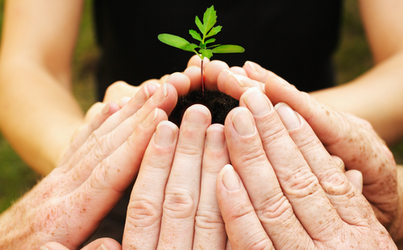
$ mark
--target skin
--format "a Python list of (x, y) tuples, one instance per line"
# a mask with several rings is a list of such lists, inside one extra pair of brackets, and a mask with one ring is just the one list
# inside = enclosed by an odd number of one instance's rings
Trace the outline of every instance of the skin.
[(139, 169), (144, 152), (159, 122), (166, 120), (168, 115), (176, 104), (177, 96), (176, 89), (171, 85), (165, 84), (158, 88), (151, 84), (143, 87), (122, 109), (116, 103), (109, 103), (77, 136), (61, 161), (60, 166), (53, 171), (20, 200), (2, 214), (0, 218), (0, 249), (37, 249), (43, 244), (50, 241), (58, 241), (69, 248), (78, 248), (95, 230), (101, 221), (115, 205), (123, 194), (125, 189), (132, 183)]
[[(84, 249), (144, 249), (169, 248), (188, 249), (213, 242), (220, 243), (216, 245), (203, 245), (203, 249), (295, 249), (343, 249), (347, 248), (374, 249), (396, 249), (396, 246), (384, 227), (378, 221), (370, 205), (361, 193), (350, 182), (340, 166), (340, 161), (330, 155), (305, 120), (288, 106), (282, 102), (274, 107), (266, 96), (258, 88), (250, 88), (240, 98), (240, 107), (231, 111), (226, 120), (225, 129), (220, 125), (213, 125), (208, 128), (210, 118), (206, 109), (200, 105), (192, 106), (185, 116), (178, 140), (178, 145), (174, 156), (173, 138), (167, 130), (175, 131), (175, 126), (167, 122), (160, 123), (152, 140), (156, 140), (160, 128), (169, 139), (164, 141), (165, 148), (156, 147), (150, 143), (145, 154), (137, 182), (133, 190), (128, 212), (137, 211), (137, 216), (129, 215), (125, 230), (125, 236), (122, 248), (110, 239), (100, 239), (89, 244)], [(222, 221), (219, 222), (219, 232), (202, 234), (198, 238), (197, 215), (202, 214), (203, 192), (203, 185), (201, 185), (200, 202), (196, 213), (194, 203), (197, 198), (199, 182), (193, 179), (199, 179), (202, 172), (201, 182), (212, 184), (209, 191), (204, 193), (217, 192), (217, 200), (208, 207), (220, 208), (229, 242), (226, 247)], [(213, 169), (213, 175), (206, 178), (204, 169), (207, 158), (214, 159), (211, 163), (218, 163)], [(67, 249), (57, 243), (47, 243), (47, 249)], [(194, 115), (194, 125), (186, 124), (190, 110)], [(203, 163), (200, 165), (204, 135), (203, 130), (207, 136), (205, 141)], [(360, 176), (360, 171), (350, 170), (353, 176)], [(171, 197), (172, 187), (175, 191), (175, 205)], [(216, 180), (216, 190), (211, 189), (213, 180)], [(216, 212), (209, 218), (219, 217), (220, 212)], [(222, 164), (229, 163), (229, 158), (234, 167), (228, 164), (222, 169)], [(188, 148), (188, 139), (192, 139), (192, 147)], [(217, 158), (210, 158), (212, 151)], [(173, 167), (169, 175), (170, 163)], [(132, 241), (128, 246), (124, 243), (128, 241)], [(226, 140), (224, 144), (224, 131)]]
[[(285, 104), (281, 103), (274, 108), (267, 97), (258, 88), (252, 88), (241, 96), (241, 107), (231, 111), (226, 119), (225, 132), (232, 165), (227, 165), (220, 173), (217, 183), (217, 195), (229, 240), (233, 249), (380, 249), (396, 249), (396, 246), (384, 227), (380, 224), (366, 199), (350, 182), (320, 142), (304, 119)], [(246, 147), (239, 147), (240, 143)]]
[[(83, 1), (43, 0), (32, 1), (26, 0), (5, 1), (4, 20), (0, 58), (0, 128), (2, 133), (16, 151), (28, 165), (38, 172), (45, 175), (58, 165), (61, 157), (79, 128), (85, 125), (84, 115), (71, 92), (72, 80), (71, 62), (76, 41), (83, 7)], [(403, 31), (401, 24), (402, 3), (398, 0), (387, 1), (363, 0), (359, 2), (364, 24), (376, 63), (375, 68), (346, 86), (315, 93), (316, 98), (338, 109), (350, 112), (371, 122), (385, 141), (392, 143), (402, 136), (402, 116), (393, 111), (390, 105), (403, 105), (400, 96), (403, 76), (400, 69), (403, 61), (402, 47)], [(373, 93), (377, 93), (377, 112), (368, 113), (366, 108), (374, 103)], [(384, 100), (378, 100), (379, 93), (388, 98)], [(122, 92), (118, 100), (127, 95)], [(191, 90), (196, 87), (192, 81)], [(178, 89), (179, 96), (183, 93)], [(30, 124), (29, 129), (24, 124)], [(338, 101), (342, 98), (343, 102)]]
[[(111, 239), (99, 239), (87, 245), (82, 249), (192, 249), (225, 249), (227, 240), (224, 226), (219, 209), (216, 197), (215, 183), (221, 168), (230, 162), (224, 136), (224, 126), (217, 124), (211, 125), (211, 115), (206, 107), (199, 105), (194, 105), (187, 110), (183, 119), (180, 130), (172, 122), (164, 121), (159, 124), (146, 150), (137, 179), (132, 191), (127, 213), (127, 217), (122, 246)], [(43, 245), (43, 249), (55, 250), (60, 249), (69, 249), (59, 243), (51, 242)]]

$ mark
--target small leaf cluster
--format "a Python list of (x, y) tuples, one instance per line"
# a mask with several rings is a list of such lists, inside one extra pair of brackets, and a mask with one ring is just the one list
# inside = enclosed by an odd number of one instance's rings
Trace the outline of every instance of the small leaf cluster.
[(219, 45), (221, 44), (212, 45), (217, 39), (211, 38), (220, 32), (223, 26), (215, 26), (217, 19), (216, 11), (214, 10), (214, 6), (212, 6), (206, 10), (203, 17), (203, 23), (196, 15), (195, 21), (196, 25), (199, 29), (200, 33), (195, 30), (191, 29), (189, 30), (189, 34), (196, 40), (200, 42), (199, 45), (189, 42), (185, 39), (181, 37), (175, 35), (167, 34), (166, 33), (158, 35), (158, 39), (162, 42), (168, 45), (187, 51), (194, 52), (202, 59), (206, 58), (210, 59), (213, 55), (213, 53), (240, 53), (244, 52), (244, 48), (240, 46), (236, 45)]

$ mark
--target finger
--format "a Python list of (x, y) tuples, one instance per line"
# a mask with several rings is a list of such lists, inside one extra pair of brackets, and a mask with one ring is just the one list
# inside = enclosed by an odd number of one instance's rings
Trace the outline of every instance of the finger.
[(150, 98), (150, 94), (156, 86), (151, 84), (143, 87), (141, 89), (135, 96), (131, 98), (127, 105), (114, 114), (108, 119), (96, 130), (92, 132), (90, 137), (86, 138), (85, 143), (82, 143), (81, 146), (69, 160), (66, 165), (67, 170), (70, 170), (69, 166), (75, 166), (79, 161), (85, 157), (95, 144), (98, 139), (112, 130), (142, 107), (146, 101)]
[(180, 133), (174, 160), (165, 193), (165, 198), (163, 206), (163, 213), (161, 226), (161, 230), (158, 247), (166, 249), (191, 249), (193, 242), (194, 223), (196, 211), (199, 199), (200, 188), (201, 166), (206, 130), (211, 122), (211, 116), (209, 110), (205, 107), (201, 105), (194, 105), (186, 110), (180, 129)]
[[(280, 109), (274, 110), (266, 96), (256, 88), (251, 88), (241, 98), (240, 105), (247, 106), (253, 115), (263, 144), (264, 150), (275, 172), (284, 194), (292, 205), (295, 214), (310, 236), (315, 239), (322, 233), (329, 229), (327, 225), (323, 224), (320, 220), (313, 220), (316, 218), (329, 218), (329, 220), (334, 221), (336, 227), (341, 225), (341, 220), (320, 185), (318, 180), (305, 160), (302, 154), (288, 134), (287, 130), (296, 129), (301, 123), (293, 111)], [(312, 199), (321, 204), (321, 206), (310, 206)], [(281, 120), (277, 112), (282, 112), (282, 118)], [(333, 162), (330, 156), (329, 157), (331, 162)], [(288, 106), (280, 106), (285, 108)]]
[[(293, 212), (293, 208), (287, 198), (284, 196), (282, 188), (278, 182), (276, 174), (267, 157), (253, 117), (247, 109), (242, 106), (231, 111), (228, 115), (225, 124), (225, 133), (231, 162), (241, 178), (244, 184), (257, 215), (262, 225), (267, 233), (270, 237), (275, 247), (286, 246), (290, 249), (294, 248), (300, 242), (291, 241), (286, 237), (284, 237), (284, 233), (291, 230), (298, 236), (300, 240), (309, 244), (310, 238)], [(263, 103), (256, 99), (256, 105), (267, 109), (269, 102)], [(271, 132), (272, 124), (267, 121), (268, 131), (261, 134), (266, 136)], [(273, 149), (273, 151), (283, 151), (288, 148), (282, 147)], [(274, 116), (273, 108), (272, 111), (261, 117)], [(259, 90), (255, 89), (257, 93), (261, 93)]]
[(179, 96), (181, 96), (186, 95), (189, 91), (191, 84), (191, 82), (189, 78), (186, 74), (180, 73), (172, 73), (166, 80), (166, 82), (172, 84), (176, 89)]
[[(87, 113), (86, 120), (87, 120), (87, 116), (93, 116), (92, 120), (85, 121), (85, 125), (77, 131), (79, 133), (75, 136), (73, 136), (74, 139), (70, 146), (63, 156), (59, 164), (60, 165), (66, 164), (73, 155), (82, 145), (94, 131), (100, 127), (103, 122), (113, 114), (119, 110), (119, 106), (112, 102), (105, 104), (97, 103), (92, 106)], [(95, 111), (97, 114), (95, 115)]]
[[(211, 90), (219, 90), (218, 86), (217, 85), (217, 78), (220, 72), (224, 69), (229, 69), (228, 65), (224, 62), (215, 60), (210, 62), (205, 65), (204, 66), (203, 76), (204, 78), (205, 88)], [(201, 89), (201, 71), (200, 66), (192, 65), (185, 70), (184, 74), (188, 76), (191, 81), (191, 86), (189, 91), (192, 91)]]
[[(196, 66), (200, 68), (201, 66), (201, 60), (199, 56), (197, 55), (193, 55), (195, 56), (192, 56), (188, 62), (188, 67), (192, 66)], [(204, 60), (203, 62), (204, 66), (205, 66), (211, 61), (207, 58), (202, 59)]]
[(105, 103), (109, 102), (113, 102), (118, 103), (121, 98), (125, 96), (128, 97), (134, 96), (140, 90), (142, 86), (133, 86), (123, 81), (116, 81), (108, 87), (105, 93), (103, 101)]
[[(114, 206), (119, 201), (125, 190), (133, 181), (136, 175), (146, 148), (158, 123), (167, 119), (167, 115), (162, 110), (156, 109), (157, 114), (155, 119), (145, 119), (144, 122), (135, 128), (131, 136), (111, 155), (102, 161), (92, 172), (88, 179), (80, 186), (69, 194), (67, 199), (69, 203), (66, 207), (76, 208), (74, 211), (82, 220), (83, 225), (79, 231), (84, 235), (89, 235), (91, 229), (90, 225), (95, 225), (99, 223)], [(71, 228), (75, 228), (75, 225), (69, 225), (70, 222), (66, 222)]]
[(240, 75), (247, 76), (247, 74), (245, 70), (241, 67), (237, 66), (232, 66), (230, 69), (230, 71), (234, 73), (235, 74)]
[(216, 196), (216, 183), (217, 177), (222, 168), (227, 164), (229, 164), (229, 157), (225, 142), (224, 127), (218, 124), (212, 124), (207, 130), (206, 135), (206, 139), (203, 156), (201, 189), (199, 202), (195, 222), (195, 234), (193, 246), (193, 249), (225, 249), (227, 238), (224, 225), (219, 208)]
[(362, 193), (363, 187), (363, 177), (361, 173), (357, 170), (349, 170), (345, 172), (345, 174), (347, 178), (351, 183), (357, 190), (360, 193)]
[(224, 93), (225, 93), (225, 88), (220, 88), (220, 87), (217, 80), (219, 75), (224, 69), (228, 70), (229, 66), (224, 62), (216, 60), (214, 60), (207, 65), (204, 72), (206, 89), (215, 90), (219, 90)]
[(274, 249), (274, 247), (268, 236), (263, 228), (255, 211), (248, 197), (248, 195), (240, 179), (234, 170), (231, 165), (226, 165), (221, 171), (217, 179), (216, 185), (217, 187), (217, 197), (220, 209), (224, 220), (229, 241), (232, 249)]
[[(83, 250), (121, 250), (122, 248), (120, 244), (116, 241), (110, 238), (103, 238), (93, 241), (81, 249)], [(40, 250), (68, 250), (68, 248), (59, 243), (55, 242), (49, 242), (42, 246), (41, 246)]]
[(265, 69), (258, 64), (250, 61), (246, 61), (243, 67), (248, 77), (252, 79), (260, 82), (265, 83), (268, 78), (272, 76), (276, 76), (276, 74), (270, 71)]
[(397, 205), (397, 191), (394, 185), (385, 185), (384, 179), (391, 183), (396, 183), (396, 176), (395, 163), (392, 154), (385, 144), (373, 130), (368, 122), (344, 113), (337, 112), (326, 106), (320, 103), (306, 93), (300, 92), (282, 79), (277, 77), (269, 77), (266, 83), (266, 95), (275, 103), (280, 101), (285, 102), (302, 116), (309, 124), (330, 153), (341, 157), (348, 169), (356, 169), (362, 173), (364, 182), (363, 193), (370, 202), (376, 205), (374, 209), (379, 220), (384, 224), (391, 220), (390, 215), (393, 214)]
[(345, 166), (343, 161), (340, 157), (333, 155), (332, 156), (333, 160), (337, 166), (339, 166), (340, 169), (344, 172), (346, 172)]
[(264, 84), (260, 82), (253, 80), (252, 80), (246, 76), (239, 74), (237, 74), (229, 70), (223, 70), (219, 75), (217, 79), (217, 84), (219, 88), (220, 91), (226, 93), (226, 94), (231, 96), (236, 99), (239, 100), (240, 96), (248, 89), (252, 87), (256, 87), (262, 91), (263, 93), (264, 91)]
[(171, 168), (176, 146), (178, 128), (172, 122), (164, 121), (158, 125), (155, 133), (152, 138), (144, 155), (139, 174), (134, 185), (128, 207), (123, 240), (123, 248), (145, 249), (156, 249), (160, 230), (162, 211), (162, 206), (164, 199), (164, 193), (169, 174)]
[[(285, 126), (290, 136), (302, 154), (308, 165), (317, 178), (323, 190), (326, 194), (335, 209), (342, 220), (351, 225), (359, 225), (366, 220), (367, 215), (372, 214), (372, 209), (363, 201), (362, 196), (353, 186), (348, 180), (346, 176), (336, 164), (304, 119), (291, 109), (288, 105), (281, 103), (276, 105), (276, 110)], [(333, 213), (328, 213), (327, 217), (322, 218), (332, 218)], [(320, 215), (327, 216), (324, 213), (316, 215)], [(309, 216), (309, 214), (302, 214), (305, 216)]]
[[(148, 115), (157, 107), (161, 108), (170, 112), (176, 103), (177, 96), (176, 91), (172, 85), (164, 84), (157, 91), (142, 107), (138, 108), (138, 105), (142, 104), (144, 99), (136, 100), (135, 97), (123, 108), (103, 124), (80, 149), (74, 156), (82, 159), (70, 174), (73, 180), (75, 180), (79, 183), (85, 180), (91, 173), (95, 166), (109, 155), (126, 140), (130, 135), (135, 127), (145, 120)], [(109, 132), (112, 128), (114, 131)], [(66, 166), (71, 168), (71, 165)]]

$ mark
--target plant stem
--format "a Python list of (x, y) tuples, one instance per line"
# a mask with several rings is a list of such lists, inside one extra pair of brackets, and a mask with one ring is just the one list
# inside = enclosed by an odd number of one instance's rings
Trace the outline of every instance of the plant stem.
[(201, 63), (201, 78), (202, 90), (202, 94), (204, 97), (204, 84), (203, 69), (203, 61), (204, 61), (202, 58)]

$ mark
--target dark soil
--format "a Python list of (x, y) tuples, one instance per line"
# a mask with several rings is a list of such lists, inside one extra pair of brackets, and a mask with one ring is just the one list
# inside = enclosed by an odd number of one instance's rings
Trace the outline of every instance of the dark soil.
[(221, 92), (217, 91), (211, 91), (205, 90), (204, 93), (200, 90), (194, 91), (187, 95), (178, 99), (178, 102), (175, 108), (171, 114), (169, 120), (176, 124), (179, 128), (183, 115), (187, 108), (195, 104), (201, 104), (205, 106), (210, 110), (212, 117), (212, 124), (217, 123), (224, 124), (226, 116), (233, 108), (239, 106), (239, 101)]

